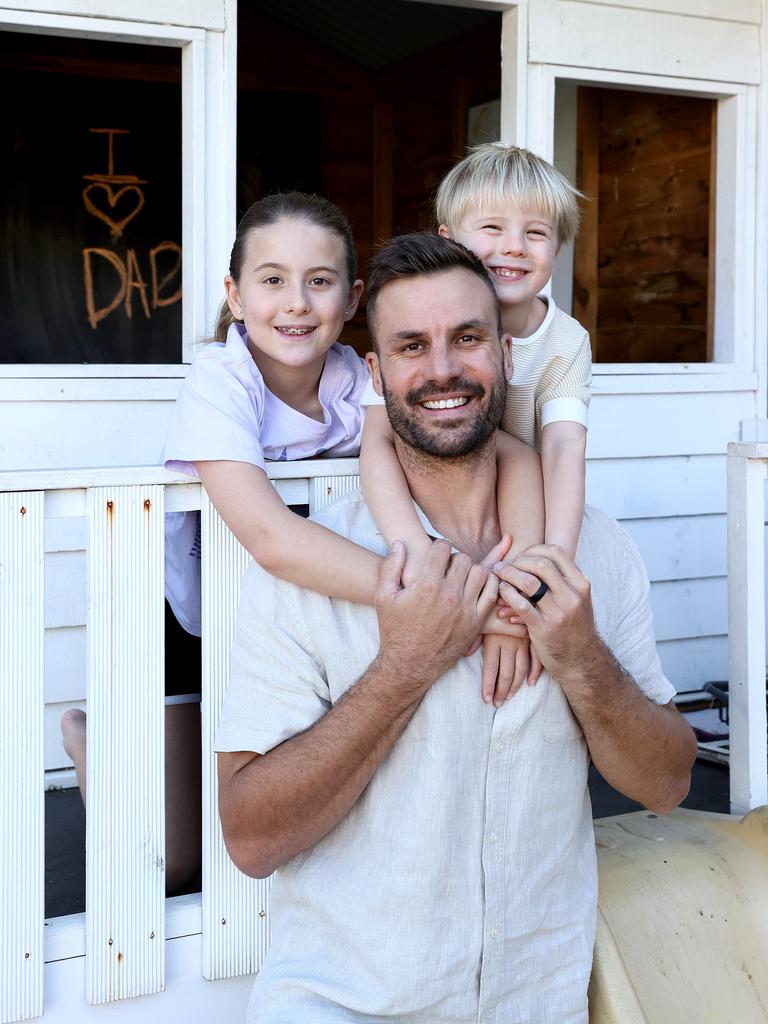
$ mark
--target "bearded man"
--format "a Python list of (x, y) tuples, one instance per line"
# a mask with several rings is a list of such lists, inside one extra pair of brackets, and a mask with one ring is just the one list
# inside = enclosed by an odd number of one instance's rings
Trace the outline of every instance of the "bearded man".
[[(480, 563), (500, 539), (496, 494), (496, 436), (510, 364), (510, 338), (500, 338), (495, 293), (483, 265), (461, 245), (428, 233), (395, 238), (375, 256), (368, 285), (368, 316), (377, 351), (370, 358), (374, 386), (384, 395), (403, 472), (434, 544), (416, 583), (403, 587), (404, 547), (396, 542), (383, 563), (375, 610), (311, 593), (252, 567), (245, 581), (228, 690), (217, 740), (222, 822), (229, 852), (242, 871), (261, 877), (275, 873), (271, 907), (272, 944), (255, 984), (247, 1019), (254, 1024), (319, 1024), (345, 1022), (548, 1024), (585, 1022), (596, 910), (596, 862), (586, 775), (590, 756), (610, 784), (658, 813), (669, 811), (686, 795), (695, 748), (692, 734), (671, 703), (674, 690), (661, 671), (653, 638), (647, 578), (635, 548), (620, 526), (596, 510), (586, 509), (577, 567), (558, 547), (534, 547), (492, 575)], [(546, 669), (535, 687), (524, 687), (499, 709), (480, 700), (481, 654), (463, 657), (500, 593), (525, 625)], [(360, 495), (350, 495), (324, 510), (317, 521), (382, 554), (385, 546)], [(468, 398), (450, 411), (434, 407), (446, 395)], [(526, 598), (547, 591), (535, 605)]]

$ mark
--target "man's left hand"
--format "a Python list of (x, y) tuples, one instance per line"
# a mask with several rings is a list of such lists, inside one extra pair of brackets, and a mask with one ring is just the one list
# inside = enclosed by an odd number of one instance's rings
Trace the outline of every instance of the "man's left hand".
[[(535, 545), (518, 554), (511, 563), (498, 563), (493, 567), (500, 580), (500, 596), (527, 628), (531, 640), (545, 668), (556, 678), (562, 682), (575, 672), (581, 674), (604, 655), (604, 649), (595, 627), (589, 581), (562, 548), (552, 545)], [(540, 590), (543, 583), (547, 589), (534, 606), (529, 599)]]

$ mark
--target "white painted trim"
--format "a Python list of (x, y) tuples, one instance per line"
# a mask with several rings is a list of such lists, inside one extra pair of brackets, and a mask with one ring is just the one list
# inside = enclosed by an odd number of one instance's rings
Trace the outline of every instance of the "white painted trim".
[(593, 376), (592, 387), (592, 395), (621, 394), (645, 394), (727, 392), (757, 392), (759, 384), (757, 374), (729, 373), (712, 373), (690, 374), (659, 371), (648, 373), (645, 364), (638, 364), (635, 373), (631, 374), (601, 372)]
[(760, 383), (757, 401), (759, 418), (768, 415), (768, 105), (768, 0), (762, 0), (763, 20), (761, 31), (762, 53), (762, 84), (757, 97), (756, 184), (755, 231), (755, 257), (753, 293), (754, 297), (755, 363)]
[(678, 78), (710, 78), (731, 80), (736, 77), (742, 82), (757, 85), (760, 80), (760, 38), (756, 24), (735, 21), (712, 23), (703, 18), (692, 18), (673, 12), (657, 12), (605, 4), (599, 10), (578, 0), (537, 0), (530, 9), (529, 53), (532, 62), (567, 64), (657, 75), (671, 72)]
[(516, 7), (526, 7), (530, 0), (405, 0), (409, 2), (435, 4), (442, 6), (450, 6), (468, 9), (475, 9), (493, 11), (506, 12)]
[(682, 377), (691, 377), (717, 375), (733, 375), (744, 380), (752, 380), (752, 375), (748, 372), (742, 372), (737, 364), (725, 362), (713, 363), (645, 363), (641, 364), (629, 363), (599, 363), (593, 364), (593, 374), (603, 375), (630, 376), (640, 374), (646, 375), (653, 374), (676, 375)]
[(3, 906), (0, 916), (0, 1021), (7, 1022), (39, 1016), (43, 1011), (43, 931), (41, 926), (44, 902), (44, 794), (38, 782), (43, 772), (44, 629), (44, 503), (41, 494), (22, 490), (0, 496), (0, 698), (3, 708), (0, 724), (0, 878)]
[(730, 769), (731, 812), (740, 814), (768, 802), (768, 744), (766, 740), (766, 699), (765, 695), (766, 661), (765, 510), (765, 482), (768, 477), (768, 445), (730, 444), (728, 450), (728, 589)]
[(4, 364), (1, 371), (3, 378), (27, 380), (102, 379), (123, 379), (168, 378), (184, 379), (189, 370), (188, 364), (177, 364)]
[(0, 376), (0, 402), (146, 402), (159, 401), (171, 403), (176, 400), (182, 380), (171, 378), (148, 378), (141, 380), (123, 378), (109, 379), (84, 379), (70, 378), (55, 380), (30, 381), (26, 379), (4, 380)]
[(507, 10), (502, 17), (501, 48), (501, 114), (500, 137), (502, 141), (522, 146), (526, 145), (527, 65), (528, 41), (528, 12), (526, 6), (519, 6)]
[(78, 784), (76, 773), (74, 768), (63, 768), (46, 771), (44, 777), (44, 787), (46, 792), (67, 789), (76, 788)]
[(535, 64), (531, 66), (554, 70), (557, 78), (567, 78), (586, 84), (602, 84), (628, 90), (636, 89), (645, 92), (661, 92), (687, 96), (703, 96), (716, 99), (745, 93), (749, 87), (744, 83), (695, 78), (681, 78), (669, 75), (643, 73), (569, 65), (545, 64)]
[(582, 3), (589, 3), (600, 7), (604, 6), (634, 8), (649, 12), (683, 15), (710, 20), (718, 20), (756, 24), (760, 24), (760, 0), (730, 0), (726, 8), (721, 0), (581, 0)]
[[(46, 919), (44, 937), (44, 962), (49, 963), (72, 958), (84, 957), (86, 952), (86, 913)], [(165, 899), (165, 918), (166, 940), (168, 940), (201, 933), (201, 893), (184, 895)]]
[[(170, 472), (159, 466), (131, 466), (127, 467), (102, 467), (53, 470), (0, 471), (0, 492), (20, 490), (45, 490), (51, 492), (110, 485), (157, 484), (182, 484), (199, 486), (199, 481), (183, 474)], [(358, 460), (354, 458), (316, 459), (298, 462), (267, 462), (267, 474), (272, 480), (337, 475), (358, 475)], [(83, 515), (82, 511), (72, 514)]]
[(193, 41), (203, 41), (205, 30), (176, 25), (126, 21), (107, 18), (71, 15), (64, 15), (32, 11), (10, 10), (0, 6), (0, 27), (5, 31), (18, 31), (28, 33), (98, 39), (163, 46), (182, 46)]
[(171, 24), (182, 25), (192, 28), (222, 31), (226, 25), (221, 13), (225, 4), (221, 3), (208, 0), (186, 0), (182, 3), (177, 0), (62, 0), (0, 0), (0, 22), (6, 10), (11, 10), (15, 13), (44, 12), (49, 19), (53, 16), (66, 17), (85, 17), (89, 18), (118, 17), (122, 20), (163, 25)]
[[(220, 294), (220, 281), (226, 269), (235, 221), (236, 57), (236, 0), (224, 0), (225, 32), (165, 24), (135, 22), (79, 15), (12, 10), (0, 7), (0, 27), (5, 30), (182, 47), (182, 246), (184, 255), (182, 267), (182, 363), (191, 363), (199, 342), (210, 337)], [(82, 367), (77, 376), (105, 378), (184, 376), (184, 367), (122, 366), (105, 365)], [(5, 378), (69, 377), (76, 369), (29, 365), (0, 366), (0, 382)], [(39, 396), (30, 390), (31, 401)]]
[(88, 523), (88, 730), (86, 844), (86, 999), (91, 1005), (161, 991), (165, 983), (165, 796), (163, 563), (164, 559), (164, 495), (162, 485), (95, 486), (87, 491)]
[(252, 559), (227, 528), (207, 497), (203, 494), (201, 514), (202, 542), (202, 846), (202, 974), (211, 981), (254, 972), (260, 965), (269, 944), (268, 896), (271, 880), (249, 878), (237, 869), (226, 851), (218, 809), (218, 790), (214, 738), (229, 676), (229, 651), (232, 644), (243, 576)]
[(205, 189), (206, 137), (205, 100), (205, 42), (201, 40), (185, 46), (182, 52), (182, 239), (182, 361), (191, 362), (196, 339), (205, 335)]

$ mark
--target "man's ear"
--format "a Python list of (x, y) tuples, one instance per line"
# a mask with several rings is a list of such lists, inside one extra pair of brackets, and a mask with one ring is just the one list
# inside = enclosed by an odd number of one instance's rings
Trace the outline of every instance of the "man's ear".
[(508, 334), (504, 334), (501, 338), (501, 343), (504, 367), (505, 380), (510, 381), (513, 377), (512, 340), (512, 335)]
[(379, 356), (374, 352), (368, 352), (365, 357), (371, 376), (372, 382), (374, 389), (378, 395), (383, 397), (383, 389), (380, 369)]
[(441, 237), (446, 238), (451, 238), (451, 236), (448, 228), (445, 224), (441, 224), (438, 229), (438, 233)]

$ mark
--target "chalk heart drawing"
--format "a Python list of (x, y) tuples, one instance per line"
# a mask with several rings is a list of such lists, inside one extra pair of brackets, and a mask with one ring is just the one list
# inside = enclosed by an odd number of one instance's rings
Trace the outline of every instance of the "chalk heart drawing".
[[(107, 224), (114, 238), (121, 236), (125, 227), (143, 208), (145, 201), (143, 191), (135, 185), (127, 185), (114, 191), (109, 183), (95, 182), (88, 185), (81, 194), (87, 211)], [(121, 202), (122, 197), (132, 195), (132, 198)], [(121, 208), (119, 212), (115, 209), (119, 203)], [(115, 219), (121, 214), (121, 219)]]

